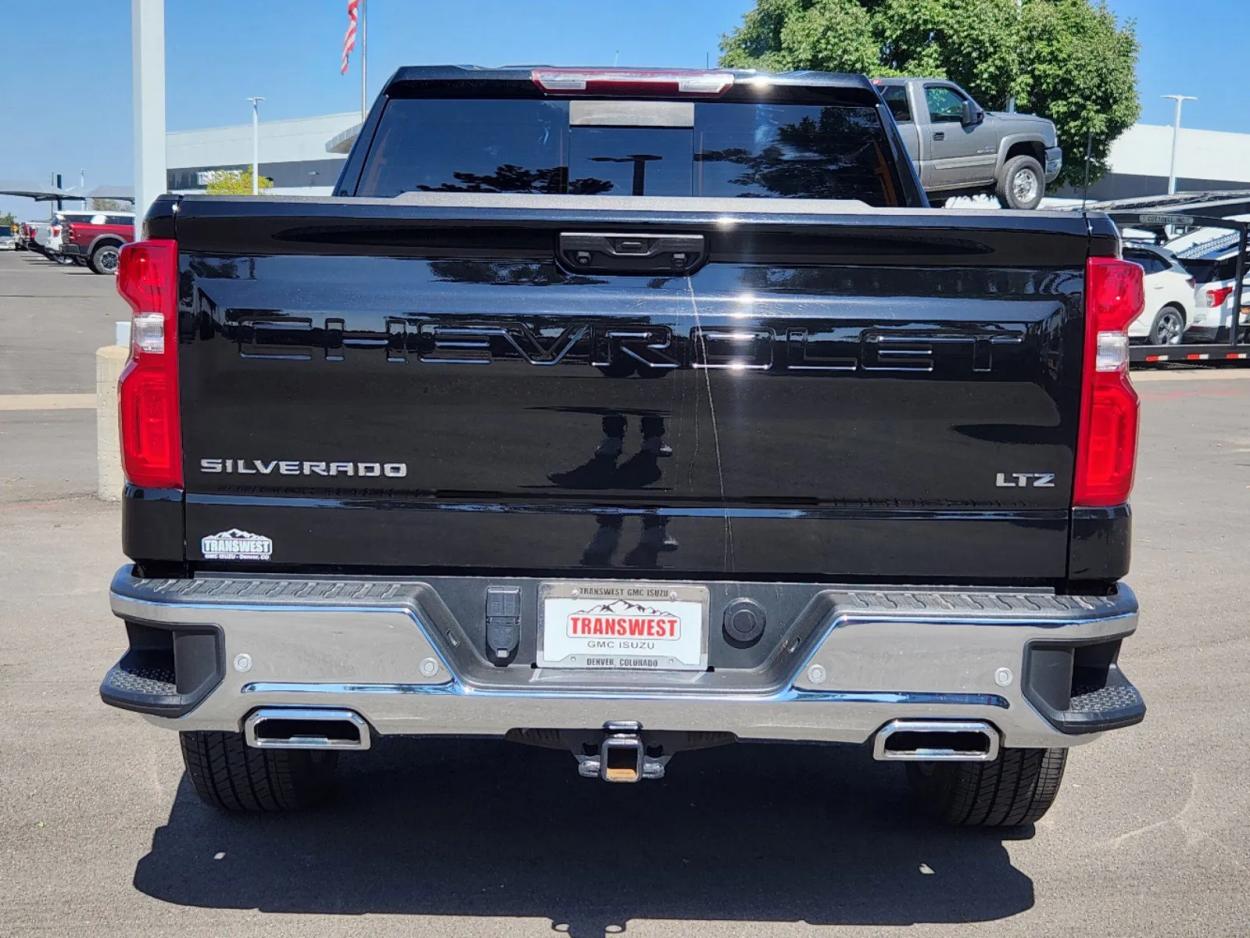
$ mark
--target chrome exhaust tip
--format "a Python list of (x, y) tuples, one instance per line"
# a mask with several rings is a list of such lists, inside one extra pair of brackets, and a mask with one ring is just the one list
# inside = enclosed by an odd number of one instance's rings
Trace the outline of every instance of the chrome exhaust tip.
[(1000, 746), (999, 732), (986, 721), (952, 721), (899, 719), (886, 724), (874, 737), (873, 758), (879, 761), (943, 761), (992, 762), (998, 757)]
[(297, 749), (368, 750), (371, 744), (371, 732), (366, 720), (352, 710), (321, 708), (262, 708), (253, 712), (244, 722), (244, 735), (247, 746), (264, 749)]

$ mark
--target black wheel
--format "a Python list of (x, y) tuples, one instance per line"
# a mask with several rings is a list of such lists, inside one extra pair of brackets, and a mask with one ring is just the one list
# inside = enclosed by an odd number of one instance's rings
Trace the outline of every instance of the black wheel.
[(1184, 314), (1181, 310), (1174, 306), (1169, 305), (1160, 309), (1156, 315), (1150, 331), (1150, 343), (1154, 345), (1174, 345), (1180, 343), (1186, 326)]
[(95, 249), (90, 256), (89, 267), (95, 274), (112, 275), (116, 274), (120, 250), (118, 245), (106, 244)]
[(1041, 165), (1035, 158), (1025, 155), (1019, 155), (1008, 160), (1005, 164), (996, 185), (996, 193), (1001, 204), (1006, 208), (1029, 210), (1037, 208), (1045, 192), (1044, 174)]
[(995, 762), (916, 762), (908, 764), (908, 778), (915, 796), (929, 813), (944, 823), (968, 826), (1006, 827), (1030, 824), (1041, 818), (1052, 805), (1059, 791), (1066, 761), (1067, 749), (1003, 749)]
[(217, 732), (180, 732), (183, 763), (199, 797), (208, 804), (228, 812), (274, 812), (302, 808), (324, 799), (331, 788), (338, 753), (309, 750), (258, 749), (247, 746), (241, 734)]

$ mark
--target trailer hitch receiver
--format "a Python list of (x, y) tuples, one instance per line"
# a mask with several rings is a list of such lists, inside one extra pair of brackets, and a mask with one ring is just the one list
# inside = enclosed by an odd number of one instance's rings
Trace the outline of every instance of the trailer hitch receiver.
[(604, 736), (600, 742), (597, 755), (578, 755), (578, 773), (584, 777), (597, 777), (605, 781), (615, 783), (633, 783), (641, 780), (663, 778), (667, 758), (648, 756), (642, 735), (640, 723), (631, 721), (619, 722), (609, 722), (604, 725)]

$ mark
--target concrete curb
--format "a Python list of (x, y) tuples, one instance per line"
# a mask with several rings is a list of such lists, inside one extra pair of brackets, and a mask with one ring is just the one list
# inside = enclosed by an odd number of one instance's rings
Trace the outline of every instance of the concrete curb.
[(96, 355), (97, 474), (97, 497), (102, 500), (115, 502), (121, 500), (124, 482), (121, 464), (118, 419), (117, 383), (130, 351), (123, 346), (113, 345), (98, 349)]

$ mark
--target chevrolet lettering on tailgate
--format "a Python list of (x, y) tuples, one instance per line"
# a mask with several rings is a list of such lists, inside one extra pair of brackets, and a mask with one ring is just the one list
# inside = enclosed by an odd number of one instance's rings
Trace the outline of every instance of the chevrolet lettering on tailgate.
[(678, 368), (817, 372), (860, 371), (929, 371), (938, 359), (980, 373), (990, 372), (1003, 348), (1023, 345), (1026, 330), (1023, 325), (1006, 323), (980, 328), (968, 324), (931, 328), (879, 328), (843, 322), (798, 324), (786, 329), (693, 327), (688, 330), (653, 323), (628, 326), (590, 322), (565, 323), (555, 329), (519, 322), (493, 324), (437, 318), (385, 317), (377, 329), (345, 329), (343, 317), (259, 317), (246, 310), (233, 310), (227, 334), (237, 342), (240, 356), (249, 360), (342, 362), (356, 355), (384, 357), (386, 362), (455, 365), (481, 365), (499, 361), (521, 361), (537, 366), (576, 364), (605, 368), (627, 363), (661, 370)]

